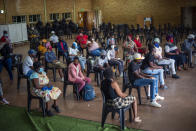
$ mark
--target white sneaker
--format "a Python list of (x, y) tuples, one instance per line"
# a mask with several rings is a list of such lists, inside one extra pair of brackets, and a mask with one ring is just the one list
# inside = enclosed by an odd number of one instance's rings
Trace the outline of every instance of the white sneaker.
[(60, 80), (63, 82), (64, 82), (64, 77)]
[(2, 100), (2, 103), (8, 105), (9, 103), (4, 97)]
[(155, 100), (164, 100), (165, 98), (158, 95), (155, 97)]
[(154, 107), (161, 108), (161, 105), (154, 100), (155, 101), (153, 101), (149, 104)]

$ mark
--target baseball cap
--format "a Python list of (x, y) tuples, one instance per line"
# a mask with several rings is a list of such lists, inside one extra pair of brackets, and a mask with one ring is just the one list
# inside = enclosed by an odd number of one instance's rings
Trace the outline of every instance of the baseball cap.
[(32, 55), (36, 55), (37, 53), (34, 49), (30, 49), (28, 52), (28, 54)]
[(46, 39), (42, 39), (42, 42), (45, 43), (48, 41)]
[(194, 39), (196, 37), (192, 34), (189, 34), (187, 38), (190, 39)]
[(56, 33), (54, 32), (56, 31), (51, 31), (52, 34)]
[(134, 55), (134, 59), (137, 60), (143, 60), (145, 58), (139, 53), (135, 53)]
[(154, 41), (155, 42), (160, 43), (160, 39), (159, 38), (155, 38)]

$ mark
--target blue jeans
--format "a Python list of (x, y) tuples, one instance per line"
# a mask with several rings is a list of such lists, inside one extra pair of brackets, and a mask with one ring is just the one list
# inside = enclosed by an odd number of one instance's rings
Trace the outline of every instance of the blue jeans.
[(29, 70), (27, 74), (25, 75), (29, 78), (31, 75), (31, 73), (32, 75), (34, 71), (33, 70)]
[(162, 69), (155, 69), (153, 70), (149, 68), (147, 68), (143, 70), (143, 74), (144, 73), (151, 75), (158, 75), (159, 76), (160, 84), (161, 85), (165, 85), (164, 78), (164, 70)]
[(12, 67), (12, 59), (10, 58), (7, 59), (3, 61), (0, 61), (0, 74), (2, 72), (3, 66), (4, 66), (8, 73), (11, 81), (12, 79), (13, 81)]
[(155, 95), (159, 94), (158, 93), (158, 85), (157, 87), (158, 83), (158, 79), (156, 75), (152, 77), (155, 77), (155, 79), (138, 79), (134, 81), (133, 85), (137, 87), (145, 86), (150, 85), (150, 98), (152, 102), (155, 98)]
[(99, 49), (92, 50), (90, 53), (91, 55), (96, 56), (100, 56), (101, 52), (101, 51), (100, 47)]

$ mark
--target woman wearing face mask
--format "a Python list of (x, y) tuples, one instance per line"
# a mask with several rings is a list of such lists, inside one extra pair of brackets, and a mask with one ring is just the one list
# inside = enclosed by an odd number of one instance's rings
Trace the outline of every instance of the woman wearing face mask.
[(53, 103), (52, 108), (58, 113), (60, 113), (60, 111), (57, 105), (56, 99), (57, 100), (61, 93), (61, 90), (59, 88), (51, 86), (49, 82), (49, 80), (46, 74), (41, 66), (41, 64), (40, 62), (36, 62), (33, 64), (34, 70), (34, 71), (30, 76), (30, 80), (32, 81), (33, 85), (32, 93), (33, 91), (35, 94), (36, 95), (43, 98), (43, 99), (46, 103), (46, 114), (49, 116), (53, 116), (53, 113), (50, 111), (49, 106), (49, 102), (52, 100), (54, 100), (54, 105)]
[(91, 79), (87, 77), (84, 76), (81, 70), (81, 67), (79, 63), (79, 59), (76, 55), (76, 57), (74, 57), (74, 62), (73, 62), (69, 65), (68, 72), (68, 80), (74, 83), (79, 85), (79, 92), (81, 92), (86, 83), (89, 84), (91, 83)]
[(74, 59), (74, 57), (78, 56), (81, 67), (83, 71), (85, 70), (86, 58), (81, 56), (79, 56), (79, 52), (78, 47), (76, 42), (73, 42), (72, 46), (71, 47), (70, 46), (68, 50), (69, 56), (69, 57), (71, 60), (72, 62)]
[(120, 76), (121, 78), (123, 76), (123, 72), (124, 66), (122, 59), (121, 61), (120, 58), (116, 58), (115, 56), (115, 52), (114, 45), (110, 45), (107, 52), (107, 59), (108, 59), (110, 64), (113, 65), (118, 65), (118, 68)]

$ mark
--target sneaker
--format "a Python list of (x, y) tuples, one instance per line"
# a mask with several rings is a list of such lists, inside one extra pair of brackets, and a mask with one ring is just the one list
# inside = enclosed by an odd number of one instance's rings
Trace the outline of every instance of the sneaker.
[(120, 77), (123, 77), (123, 73), (122, 74), (121, 72)]
[(142, 121), (139, 117), (136, 117), (134, 120), (134, 122), (139, 123), (143, 122)]
[(54, 115), (49, 109), (48, 111), (46, 111), (47, 116), (52, 117), (50, 116), (54, 116)]
[(179, 79), (180, 77), (178, 75), (174, 74), (173, 73), (172, 78)]
[(164, 100), (165, 98), (158, 95), (155, 97), (155, 100)]
[(62, 77), (61, 81), (64, 82), (64, 77)]
[(4, 98), (0, 101), (2, 101), (2, 103), (8, 105), (10, 103)]
[(154, 107), (161, 108), (161, 105), (154, 100), (155, 101), (153, 101), (149, 104)]
[(58, 113), (60, 113), (60, 111), (57, 105), (56, 107), (53, 103), (52, 108)]

